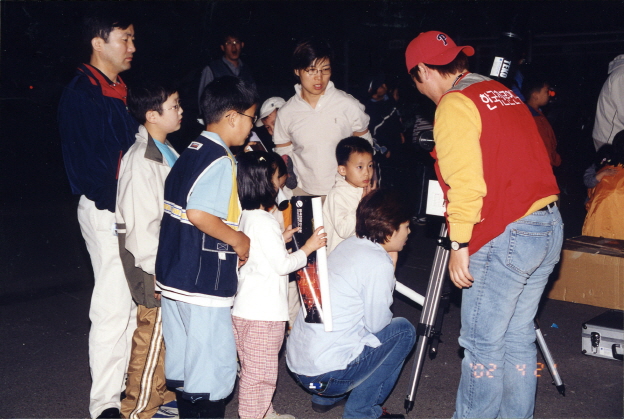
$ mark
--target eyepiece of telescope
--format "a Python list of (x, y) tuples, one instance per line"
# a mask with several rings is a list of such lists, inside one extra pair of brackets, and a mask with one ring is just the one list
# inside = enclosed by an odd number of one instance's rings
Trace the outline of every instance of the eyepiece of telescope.
[(421, 148), (429, 152), (430, 152), (434, 149), (435, 145), (435, 143), (432, 130), (427, 130), (420, 133), (418, 138), (418, 142)]

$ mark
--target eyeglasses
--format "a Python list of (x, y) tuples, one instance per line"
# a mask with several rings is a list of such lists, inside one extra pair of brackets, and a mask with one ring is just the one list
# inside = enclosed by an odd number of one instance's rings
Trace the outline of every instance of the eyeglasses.
[(179, 103), (177, 104), (176, 105), (169, 108), (163, 109), (163, 111), (167, 111), (173, 109), (177, 112), (178, 111), (181, 109), (181, 104)]
[(231, 45), (236, 45), (241, 44), (241, 41), (227, 41), (223, 44), (228, 46)]
[(310, 76), (315, 76), (320, 73), (322, 75), (330, 75), (331, 73), (331, 67), (324, 67), (320, 69), (311, 67), (303, 70)]
[[(236, 113), (237, 113), (244, 116), (249, 117), (251, 120), (252, 118), (252, 122), (254, 125), (258, 118), (257, 116), (251, 116), (244, 113), (243, 113), (236, 111)], [(228, 117), (232, 115), (233, 114), (230, 114), (226, 116)]]

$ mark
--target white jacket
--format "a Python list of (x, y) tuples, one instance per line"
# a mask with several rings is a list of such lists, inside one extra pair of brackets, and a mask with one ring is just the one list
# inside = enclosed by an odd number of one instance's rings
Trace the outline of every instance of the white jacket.
[(328, 194), (323, 206), (323, 217), (324, 229), (327, 234), (327, 254), (329, 255), (339, 243), (355, 234), (356, 220), (356, 211), (363, 194), (363, 188), (355, 187), (349, 184), (340, 174), (336, 174), (335, 180), (335, 184)]
[[(125, 223), (126, 227), (125, 247), (135, 257), (135, 266), (152, 275), (155, 273), (155, 263), (158, 246), (161, 219), (163, 214), (164, 198), (164, 183), (171, 169), (166, 160), (152, 139), (148, 137), (148, 133), (145, 127), (141, 125), (136, 136), (136, 141), (122, 158), (119, 174), (116, 207), (116, 220), (118, 224)], [(178, 155), (167, 141), (167, 145), (177, 157)]]
[(301, 249), (289, 254), (286, 249), (285, 244), (279, 224), (271, 214), (264, 210), (246, 210), (242, 212), (239, 229), (249, 237), (250, 243), (249, 258), (239, 271), (238, 291), (235, 298), (231, 315), (249, 320), (262, 321), (285, 321), (289, 319), (288, 308), (288, 274), (305, 266), (307, 262), (305, 252)]
[(623, 53), (610, 62), (608, 71), (609, 75), (601, 90), (598, 100), (593, 131), (592, 135), (596, 149), (600, 148), (603, 144), (612, 143), (613, 138), (616, 134), (624, 129), (624, 55)]

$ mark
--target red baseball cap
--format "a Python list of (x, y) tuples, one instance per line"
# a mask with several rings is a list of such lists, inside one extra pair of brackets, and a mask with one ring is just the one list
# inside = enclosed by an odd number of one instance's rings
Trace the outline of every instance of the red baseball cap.
[(447, 35), (438, 31), (430, 31), (421, 33), (414, 39), (409, 44), (405, 52), (407, 69), (408, 72), (421, 62), (426, 64), (435, 65), (444, 65), (450, 63), (462, 50), (468, 56), (474, 55), (474, 48), (471, 46), (457, 46), (453, 40)]

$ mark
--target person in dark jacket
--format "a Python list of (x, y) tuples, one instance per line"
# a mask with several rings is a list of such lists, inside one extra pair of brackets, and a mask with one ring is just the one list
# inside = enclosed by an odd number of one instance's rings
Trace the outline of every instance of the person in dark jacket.
[(255, 82), (250, 68), (244, 64), (240, 57), (245, 44), (239, 35), (233, 32), (228, 32), (224, 34), (220, 47), (223, 52), (223, 56), (210, 62), (203, 70), (201, 76), (198, 93), (198, 98), (201, 99), (201, 96), (206, 86), (215, 79), (224, 76), (236, 76), (255, 87)]
[(89, 316), (92, 324), (89, 336), (89, 358), (92, 381), (89, 410), (92, 417), (120, 417), (120, 395), (125, 386), (124, 381), (131, 348), (131, 340), (136, 324), (136, 307), (131, 298), (120, 258), (115, 227), (115, 204), (118, 168), (122, 157), (134, 141), (139, 125), (129, 114), (126, 107), (127, 87), (118, 74), (131, 68), (134, 51), (134, 26), (126, 20), (104, 15), (85, 19), (85, 43), (91, 46), (90, 63), (80, 65), (74, 78), (64, 89), (59, 105), (58, 118), (64, 161), (72, 192), (81, 196), (78, 207), (78, 220), (92, 263), (95, 281)]

